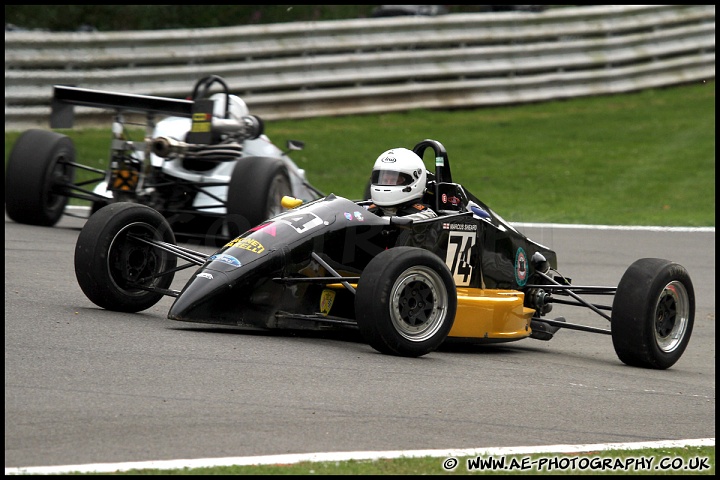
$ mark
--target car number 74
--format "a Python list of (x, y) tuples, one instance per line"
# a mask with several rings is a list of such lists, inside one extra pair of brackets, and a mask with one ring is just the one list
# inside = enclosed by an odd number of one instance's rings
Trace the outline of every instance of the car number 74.
[(469, 286), (473, 267), (470, 261), (470, 255), (476, 239), (476, 232), (467, 232), (449, 231), (448, 244), (445, 262), (453, 276), (456, 286)]

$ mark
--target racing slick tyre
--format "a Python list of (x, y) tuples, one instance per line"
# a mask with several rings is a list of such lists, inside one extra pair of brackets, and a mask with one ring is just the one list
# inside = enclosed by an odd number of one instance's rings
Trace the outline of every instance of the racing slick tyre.
[(655, 369), (666, 369), (676, 363), (686, 349), (693, 329), (695, 308), (694, 290), (689, 274), (683, 266), (667, 260), (652, 258), (644, 258), (636, 261), (628, 268), (619, 282), (612, 306), (611, 323), (611, 334), (615, 350), (620, 360), (627, 365)]
[(431, 252), (415, 247), (396, 247), (382, 252), (372, 259), (364, 270), (358, 283), (355, 299), (356, 320), (361, 333), (367, 342), (381, 353), (410, 357), (418, 357), (436, 350), (445, 340), (453, 325), (457, 306), (457, 294), (452, 275), (443, 261)]
[(227, 223), (232, 238), (259, 224), (284, 210), (281, 204), (282, 196), (292, 196), (293, 194), (287, 167), (281, 159), (272, 157), (246, 157), (238, 160), (233, 171), (228, 188), (227, 210), (228, 214)]
[(111, 202), (107, 201), (93, 201), (91, 205), (90, 211), (90, 215), (94, 214), (95, 213), (103, 207), (109, 204)]
[(177, 264), (177, 256), (132, 237), (156, 240), (175, 244), (175, 236), (168, 222), (159, 212), (145, 205), (127, 202), (118, 202), (103, 207), (89, 218), (78, 236), (74, 260), (77, 280), (83, 292), (95, 305), (108, 310), (126, 312), (137, 312), (152, 307), (163, 297), (163, 293), (147, 290), (147, 288), (168, 289), (173, 281), (173, 272), (161, 275), (159, 273), (171, 271)]
[(6, 212), (11, 219), (19, 223), (42, 226), (54, 226), (62, 216), (69, 198), (59, 192), (65, 184), (74, 184), (75, 172), (75, 149), (72, 140), (68, 137), (55, 132), (38, 129), (31, 129), (22, 133), (14, 145), (7, 164), (5, 181), (6, 193)]

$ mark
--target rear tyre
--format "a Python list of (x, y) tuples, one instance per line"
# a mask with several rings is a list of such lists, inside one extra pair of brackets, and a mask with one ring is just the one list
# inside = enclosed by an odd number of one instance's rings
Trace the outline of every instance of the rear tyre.
[(174, 274), (156, 275), (174, 268), (177, 263), (177, 257), (165, 251), (132, 237), (156, 240), (175, 244), (175, 237), (168, 222), (159, 212), (145, 205), (120, 201), (102, 208), (88, 219), (78, 237), (76, 244), (74, 263), (77, 280), (83, 292), (96, 305), (105, 309), (124, 312), (137, 312), (152, 307), (163, 297), (162, 293), (146, 291), (143, 287), (166, 289), (170, 287)]
[(91, 215), (95, 213), (105, 206), (109, 204), (111, 202), (109, 201), (93, 201), (91, 205), (90, 213)]
[(270, 157), (246, 157), (238, 160), (232, 174), (228, 190), (227, 210), (228, 214), (228, 227), (232, 238), (252, 227), (285, 210), (281, 204), (282, 196), (292, 196), (292, 188), (287, 167), (281, 159)]
[(627, 269), (618, 285), (612, 307), (611, 324), (611, 334), (615, 350), (620, 360), (626, 364), (632, 366), (655, 369), (667, 369), (678, 361), (688, 345), (694, 324), (695, 302), (693, 285), (687, 271), (683, 266), (663, 259), (645, 258), (636, 261)]
[(457, 306), (457, 294), (453, 279), (448, 268), (440, 258), (428, 251), (412, 247), (396, 247), (382, 252), (371, 260), (361, 275), (356, 292), (355, 301), (356, 320), (361, 333), (367, 342), (380, 353), (411, 357), (418, 357), (436, 350), (445, 340), (453, 325)]
[(51, 131), (32, 129), (22, 133), (14, 145), (9, 157), (6, 172), (6, 212), (11, 219), (19, 223), (43, 226), (54, 226), (60, 219), (68, 202), (68, 197), (60, 193), (65, 185), (74, 183), (75, 169), (72, 165), (75, 160), (75, 150), (73, 142), (69, 137)]

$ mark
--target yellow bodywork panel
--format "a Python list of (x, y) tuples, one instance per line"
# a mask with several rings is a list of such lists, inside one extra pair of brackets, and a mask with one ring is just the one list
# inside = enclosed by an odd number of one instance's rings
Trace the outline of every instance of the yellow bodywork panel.
[(524, 293), (512, 290), (502, 290), (469, 288), (457, 287), (457, 294), (458, 299), (456, 316), (453, 327), (449, 333), (448, 337), (502, 340), (515, 340), (527, 337), (531, 334), (530, 322), (535, 310), (523, 306), (524, 298)]
[(281, 204), (284, 208), (289, 209), (293, 209), (301, 205), (302, 205), (303, 201), (299, 199), (293, 197), (287, 196), (283, 196), (281, 200)]
[[(453, 326), (447, 337), (459, 338), (486, 339), (491, 342), (497, 342), (517, 340), (528, 337), (531, 333), (530, 323), (535, 310), (524, 307), (524, 293), (516, 290), (484, 289), (457, 287), (457, 309)], [(325, 285), (326, 289), (345, 289), (341, 283)], [(357, 289), (356, 284), (351, 285)]]

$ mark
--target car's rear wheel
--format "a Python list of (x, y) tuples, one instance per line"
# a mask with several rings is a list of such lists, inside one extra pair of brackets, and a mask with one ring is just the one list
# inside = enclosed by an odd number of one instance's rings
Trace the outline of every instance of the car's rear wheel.
[(228, 189), (227, 210), (227, 222), (232, 237), (236, 236), (254, 226), (275, 215), (284, 211), (281, 202), (283, 196), (292, 196), (292, 189), (287, 167), (281, 159), (270, 157), (246, 157), (238, 160), (233, 171)]
[(100, 307), (113, 311), (132, 312), (142, 311), (156, 304), (164, 295), (160, 292), (147, 290), (147, 288), (168, 289), (172, 283), (173, 273), (158, 275), (176, 267), (177, 261), (176, 256), (142, 241), (142, 239), (175, 243), (175, 236), (168, 222), (160, 213), (145, 205), (126, 202), (119, 202), (103, 207), (89, 218), (78, 236), (74, 258), (77, 281), (88, 299)]
[(620, 360), (627, 365), (655, 369), (667, 369), (678, 361), (688, 345), (694, 324), (695, 303), (694, 290), (689, 274), (683, 266), (667, 260), (652, 258), (645, 258), (636, 261), (628, 268), (619, 283), (612, 306), (611, 331), (614, 348)]
[(60, 190), (66, 185), (73, 184), (75, 176), (75, 149), (72, 140), (68, 137), (55, 132), (38, 129), (31, 129), (22, 133), (14, 145), (8, 160), (5, 179), (6, 195), (6, 212), (11, 219), (19, 223), (43, 226), (54, 226), (63, 215), (68, 199)]
[(439, 257), (423, 249), (411, 247), (396, 247), (382, 252), (371, 260), (361, 275), (356, 292), (355, 303), (356, 320), (362, 335), (372, 347), (383, 353), (401, 356), (418, 357), (436, 350), (445, 340), (453, 325), (457, 306), (457, 296), (454, 281), (447, 266)]

